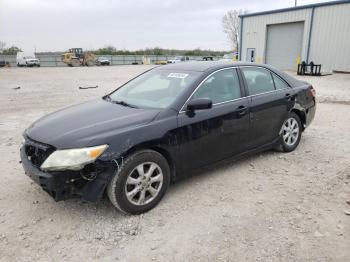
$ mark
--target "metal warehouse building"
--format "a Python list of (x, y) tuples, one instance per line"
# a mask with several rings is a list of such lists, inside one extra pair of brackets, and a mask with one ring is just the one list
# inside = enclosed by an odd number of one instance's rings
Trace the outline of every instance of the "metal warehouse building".
[(350, 72), (350, 1), (343, 0), (295, 7), (256, 13), (247, 14), (240, 16), (241, 21), (240, 38), (241, 47), (239, 54), (241, 60), (245, 61), (270, 64), (282, 70), (296, 70), (298, 62), (305, 61), (308, 63), (312, 61), (316, 64), (321, 64), (323, 72), (340, 71)]

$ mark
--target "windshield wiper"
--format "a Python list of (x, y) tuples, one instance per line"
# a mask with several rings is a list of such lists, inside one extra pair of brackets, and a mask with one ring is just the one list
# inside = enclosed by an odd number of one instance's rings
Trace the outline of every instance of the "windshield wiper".
[(122, 101), (115, 101), (111, 100), (111, 102), (117, 104), (128, 107), (135, 108), (139, 108), (137, 106), (133, 105), (130, 104), (126, 102), (121, 100)]
[(138, 108), (137, 106), (130, 104), (122, 100), (118, 101), (119, 100), (112, 100), (112, 98), (108, 95), (107, 95), (103, 97), (103, 99), (109, 102), (117, 104), (128, 107), (134, 108)]

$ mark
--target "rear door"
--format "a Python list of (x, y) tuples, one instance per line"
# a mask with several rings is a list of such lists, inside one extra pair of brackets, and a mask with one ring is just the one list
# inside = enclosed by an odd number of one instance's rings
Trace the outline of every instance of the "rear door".
[(284, 120), (285, 120), (289, 111), (294, 103), (294, 93), (293, 91), (284, 80), (266, 68), (253, 66), (240, 67), (250, 99), (250, 119), (251, 123), (249, 148), (254, 148), (272, 142), (278, 138), (280, 129)]
[(185, 109), (187, 104), (184, 105), (184, 110), (179, 113), (178, 120), (177, 141), (179, 145), (178, 156), (178, 166), (185, 170), (205, 165), (235, 154), (237, 154), (245, 150), (248, 139), (249, 123), (249, 99), (242, 94), (243, 88), (237, 71), (234, 67), (217, 71), (206, 78), (193, 94), (189, 100), (199, 98), (210, 98), (213, 103), (212, 109), (197, 110), (194, 115), (188, 114)]

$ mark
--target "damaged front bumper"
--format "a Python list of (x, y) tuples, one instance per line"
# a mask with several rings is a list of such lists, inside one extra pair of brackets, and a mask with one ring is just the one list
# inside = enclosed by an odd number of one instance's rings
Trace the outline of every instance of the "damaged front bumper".
[[(104, 191), (112, 176), (117, 171), (117, 167), (115, 163), (111, 161), (110, 162), (98, 160), (93, 163), (86, 166), (81, 170), (77, 171), (70, 171), (70, 170), (50, 172), (44, 172), (37, 166), (33, 162), (26, 149), (26, 143), (20, 149), (21, 162), (26, 174), (35, 182), (42, 187), (43, 190), (53, 197), (55, 201), (58, 201), (76, 197), (81, 197), (82, 201), (93, 202), (99, 201), (103, 195)], [(32, 146), (32, 142), (30, 146)]]

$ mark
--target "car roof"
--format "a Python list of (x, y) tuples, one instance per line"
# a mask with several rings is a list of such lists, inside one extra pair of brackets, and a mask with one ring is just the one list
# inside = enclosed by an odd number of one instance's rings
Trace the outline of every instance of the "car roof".
[(268, 68), (270, 68), (270, 66), (263, 64), (252, 63), (242, 62), (220, 61), (191, 61), (187, 62), (177, 63), (165, 65), (158, 67), (158, 69), (172, 70), (176, 70), (193, 71), (203, 72), (211, 70), (215, 70), (228, 67), (237, 66), (260, 66)]
[(266, 64), (262, 64), (246, 62), (221, 61), (220, 61), (191, 61), (187, 62), (184, 62), (165, 65), (160, 66), (155, 69), (162, 70), (187, 71), (205, 72), (210, 71), (214, 71), (225, 68), (237, 66), (254, 66), (267, 68), (276, 73), (289, 83), (289, 85), (294, 86), (298, 86), (302, 83), (293, 77), (284, 72), (277, 69), (271, 66)]

